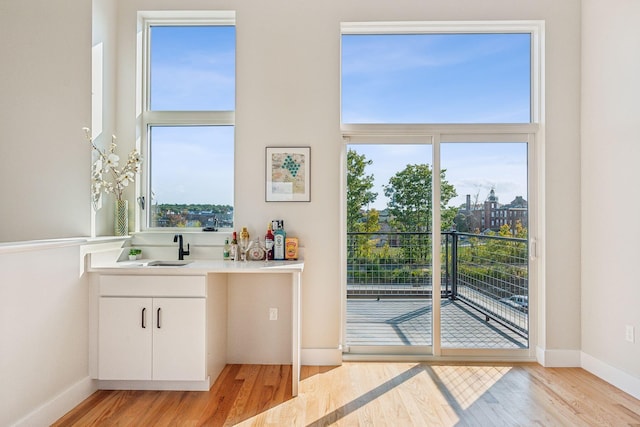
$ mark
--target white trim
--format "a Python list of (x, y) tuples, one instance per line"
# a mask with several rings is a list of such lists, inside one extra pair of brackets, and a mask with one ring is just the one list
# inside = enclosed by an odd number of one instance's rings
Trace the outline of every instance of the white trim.
[(105, 243), (110, 243), (121, 244), (121, 242), (130, 238), (129, 236), (108, 236), (106, 237), (93, 238), (87, 237), (77, 237), (53, 239), (49, 239), (0, 243), (0, 254), (7, 253), (27, 252), (36, 251), (73, 246), (78, 246), (89, 247), (86, 245), (95, 245), (96, 248)]
[(543, 188), (539, 180), (544, 174), (542, 159), (538, 155), (540, 149), (539, 145), (543, 139), (539, 132), (527, 135), (528, 177), (528, 206), (534, 207), (528, 211), (528, 232), (529, 242), (535, 251), (529, 252), (529, 265), (528, 278), (529, 284), (536, 284), (529, 287), (529, 296), (530, 306), (536, 308), (529, 311), (528, 323), (530, 353), (532, 357), (536, 356), (536, 348), (541, 327), (538, 320), (542, 311), (542, 300), (538, 297), (545, 282), (545, 277), (542, 270), (543, 263), (541, 257), (541, 250), (539, 242), (543, 240), (544, 231), (539, 228), (545, 211), (540, 209), (541, 197)]
[(348, 352), (343, 353), (343, 357), (355, 358), (364, 357), (368, 360), (374, 360), (378, 357), (382, 357), (385, 361), (387, 357), (404, 356), (409, 357), (433, 359), (433, 347), (430, 345), (352, 345), (348, 347)]
[[(441, 182), (440, 178), (441, 174), (441, 134), (436, 134), (432, 139), (432, 164), (431, 171), (432, 193), (431, 207), (432, 225), (431, 252), (432, 260), (441, 260), (441, 245), (442, 241), (441, 230)], [(436, 287), (436, 284), (442, 284), (441, 262), (432, 262), (432, 352), (434, 356), (438, 357), (442, 355), (441, 329), (441, 292), (436, 291), (440, 286)]]
[(143, 113), (143, 121), (147, 126), (171, 125), (175, 126), (182, 125), (205, 125), (228, 126), (234, 126), (235, 122), (235, 111), (154, 111), (148, 110)]
[(545, 366), (545, 358), (544, 349), (538, 346), (536, 346), (535, 351), (536, 356), (536, 360), (540, 365)]
[(587, 371), (593, 374), (614, 386), (631, 395), (637, 399), (640, 399), (640, 378), (631, 375), (596, 358), (584, 352), (580, 352), (581, 367)]
[(187, 10), (160, 10), (156, 11), (138, 11), (138, 18), (155, 24), (172, 25), (235, 25), (236, 19), (236, 13), (232, 10), (201, 10), (197, 11)]
[(536, 133), (539, 129), (539, 125), (534, 123), (526, 123), (522, 124), (341, 124), (341, 131), (344, 138), (353, 139), (359, 137), (366, 137), (370, 138), (391, 135), (405, 138), (408, 144), (415, 140), (415, 137), (423, 137), (427, 135), (441, 134), (454, 136), (455, 135), (484, 134), (500, 135), (505, 134), (525, 134)]
[(97, 387), (94, 381), (89, 377), (85, 377), (40, 406), (13, 424), (14, 427), (25, 427), (50, 425), (78, 405), (96, 391)]
[(528, 20), (518, 21), (394, 21), (372, 22), (341, 22), (341, 34), (415, 34), (444, 33), (521, 33), (528, 32), (533, 34), (543, 28), (544, 21), (532, 20)]
[(301, 365), (314, 366), (338, 366), (342, 364), (342, 351), (338, 348), (303, 348), (300, 353), (301, 359)]
[(546, 350), (540, 347), (536, 347), (536, 360), (544, 367), (580, 367), (581, 363), (580, 350), (570, 350), (566, 349), (550, 350)]
[(346, 322), (347, 314), (347, 268), (346, 264), (347, 256), (347, 183), (348, 175), (347, 154), (350, 138), (342, 138), (340, 162), (341, 173), (340, 176), (340, 187), (341, 191), (339, 218), (339, 238), (340, 246), (339, 250), (340, 262), (340, 332), (339, 341), (341, 344), (339, 347), (340, 352), (349, 350), (346, 346), (347, 326)]
[(80, 246), (87, 242), (88, 239), (84, 238), (70, 238), (66, 239), (56, 239), (44, 240), (24, 241), (18, 242), (0, 243), (0, 254), (5, 253), (27, 252), (72, 246)]
[(201, 381), (156, 381), (100, 380), (97, 381), (99, 390), (154, 390), (173, 391), (209, 391), (213, 383), (211, 381), (210, 377), (207, 377), (207, 380)]
[(447, 362), (462, 362), (505, 363), (505, 362), (512, 363), (537, 362), (534, 358), (526, 356), (510, 355), (503, 356), (485, 355), (457, 355), (439, 356), (437, 357), (428, 355), (406, 354), (343, 354), (343, 361), (356, 362), (430, 362), (434, 363)]

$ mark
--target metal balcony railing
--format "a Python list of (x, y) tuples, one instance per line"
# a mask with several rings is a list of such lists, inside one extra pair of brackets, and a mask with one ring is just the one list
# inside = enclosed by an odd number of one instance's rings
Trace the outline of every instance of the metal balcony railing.
[[(528, 250), (527, 239), (463, 233), (452, 231), (441, 233), (441, 274), (440, 293), (441, 297), (463, 302), (484, 315), (487, 320), (494, 319), (523, 337), (528, 338)], [(373, 233), (347, 233), (347, 298), (432, 298), (433, 288), (432, 233), (377, 232)]]

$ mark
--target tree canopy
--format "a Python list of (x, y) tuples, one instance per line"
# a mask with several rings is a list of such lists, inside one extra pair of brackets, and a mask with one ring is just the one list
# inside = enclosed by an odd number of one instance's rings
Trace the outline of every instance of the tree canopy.
[[(390, 225), (399, 231), (408, 232), (427, 232), (431, 230), (432, 212), (432, 170), (428, 164), (409, 164), (403, 170), (398, 172), (389, 179), (389, 184), (384, 187), (385, 195), (389, 198), (388, 209), (391, 216)], [(445, 176), (446, 171), (442, 170), (440, 175), (441, 183), (441, 222), (443, 230), (450, 228), (457, 212), (457, 208), (447, 207), (449, 201), (457, 195), (455, 187), (446, 181)]]
[[(347, 231), (376, 231), (379, 227), (377, 224), (378, 216), (377, 212), (374, 213), (375, 219), (371, 214), (365, 217), (363, 212), (368, 205), (376, 200), (378, 194), (372, 191), (374, 179), (374, 175), (366, 175), (365, 171), (366, 167), (372, 165), (373, 161), (366, 158), (364, 154), (360, 155), (355, 150), (349, 149), (347, 153)], [(375, 230), (372, 229), (371, 222), (375, 220), (376, 224)]]

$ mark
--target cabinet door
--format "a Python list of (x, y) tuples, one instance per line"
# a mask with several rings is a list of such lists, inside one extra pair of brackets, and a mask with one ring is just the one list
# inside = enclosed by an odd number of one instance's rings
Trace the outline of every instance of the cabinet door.
[(99, 303), (98, 378), (105, 380), (152, 380), (151, 362), (152, 352), (152, 298), (135, 298), (101, 297)]
[(153, 298), (153, 313), (154, 317), (153, 330), (153, 380), (206, 380), (206, 351), (205, 322), (206, 306), (204, 298)]

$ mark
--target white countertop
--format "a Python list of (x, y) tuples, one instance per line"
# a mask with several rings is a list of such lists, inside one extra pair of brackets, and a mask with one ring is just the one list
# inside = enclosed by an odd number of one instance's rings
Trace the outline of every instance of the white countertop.
[(156, 260), (146, 259), (132, 261), (123, 261), (91, 267), (89, 271), (98, 273), (117, 274), (137, 274), (142, 275), (146, 274), (161, 275), (200, 275), (210, 273), (300, 273), (304, 270), (304, 261), (300, 259), (288, 261), (245, 261), (205, 260), (184, 260), (190, 262), (182, 266), (150, 266), (147, 264)]

